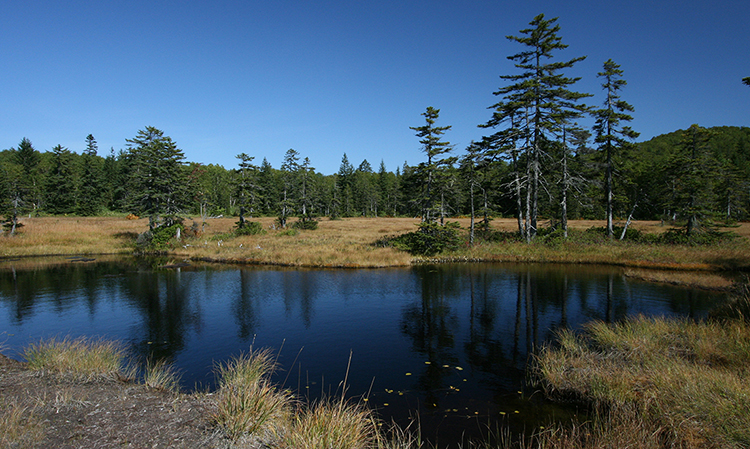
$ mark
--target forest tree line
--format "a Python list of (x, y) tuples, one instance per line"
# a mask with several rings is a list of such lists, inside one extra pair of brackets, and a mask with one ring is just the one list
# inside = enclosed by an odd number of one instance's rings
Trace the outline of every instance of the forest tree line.
[[(19, 216), (40, 214), (95, 216), (113, 212), (149, 216), (151, 229), (181, 216), (203, 221), (212, 216), (239, 216), (239, 226), (254, 216), (276, 216), (281, 227), (292, 217), (311, 222), (320, 217), (389, 216), (421, 217), (426, 223), (457, 216), (477, 217), (478, 225), (488, 225), (492, 217), (517, 217), (519, 233), (531, 241), (542, 221), (567, 230), (567, 219), (607, 219), (607, 232), (612, 236), (614, 219), (660, 219), (683, 224), (690, 234), (709, 221), (746, 221), (750, 207), (750, 127), (705, 128), (695, 125), (636, 144), (637, 133), (627, 125), (634, 110), (620, 95), (626, 85), (620, 65), (609, 59), (598, 74), (605, 97), (599, 108), (582, 103), (593, 95), (572, 90), (578, 79), (565, 77), (562, 72), (586, 57), (557, 61), (554, 52), (563, 48), (555, 20), (539, 15), (517, 36), (508, 36), (524, 50), (510, 57), (518, 72), (499, 76), (506, 83), (493, 94), (498, 98), (487, 121), (477, 127), (491, 131), (460, 152), (442, 138), (451, 130), (449, 125), (438, 126), (439, 109), (427, 107), (422, 125), (412, 127), (425, 155), (422, 163), (389, 170), (381, 160), (376, 169), (368, 159), (353, 164), (344, 152), (338, 173), (326, 175), (317, 172), (309, 158), (295, 150), (287, 149), (280, 168), (244, 153), (237, 155), (237, 167), (189, 162), (171, 138), (153, 126), (141, 130), (120, 150), (101, 155), (94, 135), (86, 136), (80, 155), (59, 145), (42, 153), (26, 137), (15, 147), (0, 152), (0, 211), (11, 231)], [(577, 124), (587, 116), (596, 120), (591, 130)]]

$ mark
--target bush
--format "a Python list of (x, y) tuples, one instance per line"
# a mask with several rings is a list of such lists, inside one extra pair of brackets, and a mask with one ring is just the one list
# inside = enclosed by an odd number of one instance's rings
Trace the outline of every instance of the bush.
[(732, 240), (736, 236), (729, 232), (721, 232), (713, 230), (693, 231), (689, 236), (685, 229), (672, 228), (663, 233), (660, 237), (661, 243), (670, 244), (695, 246), (717, 244)]
[(404, 234), (396, 237), (390, 240), (391, 245), (397, 249), (404, 250), (415, 255), (428, 256), (432, 256), (447, 250), (455, 250), (460, 246), (461, 242), (459, 235), (459, 226), (457, 222), (448, 222), (444, 227), (434, 222), (432, 223), (422, 223), (418, 225), (419, 229), (417, 231)]
[(177, 241), (176, 238), (178, 228), (182, 234), (184, 230), (184, 226), (179, 222), (168, 226), (164, 225), (157, 227), (152, 231), (147, 231), (139, 235), (137, 239), (137, 245), (144, 248), (157, 251), (170, 249), (174, 247)]
[(314, 219), (304, 219), (300, 218), (300, 219), (292, 224), (292, 228), (302, 230), (316, 230), (318, 227), (318, 221)]
[(257, 222), (246, 221), (242, 227), (239, 227), (239, 222), (237, 227), (233, 233), (238, 236), (251, 235), (265, 234), (267, 232), (263, 228), (261, 224)]

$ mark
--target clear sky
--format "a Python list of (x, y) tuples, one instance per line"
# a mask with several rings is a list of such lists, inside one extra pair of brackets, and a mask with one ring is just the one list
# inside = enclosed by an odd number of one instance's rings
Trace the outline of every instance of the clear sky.
[(355, 167), (366, 158), (376, 171), (382, 159), (390, 172), (405, 163), (416, 165), (424, 159), (417, 138), (409, 127), (425, 124), (421, 115), (429, 105), (441, 110), (437, 126), (453, 126), (445, 135), (460, 156), (468, 144), (489, 132), (476, 127), (492, 116), (487, 108), (498, 100), (491, 94), (503, 84), (500, 75), (518, 73), (507, 57), (524, 50), (505, 36), (518, 34), (538, 14), (558, 18), (561, 38), (570, 47), (556, 55), (559, 60), (588, 56), (565, 74), (583, 77), (573, 88), (596, 95), (585, 102), (599, 106), (602, 102), (601, 80), (595, 76), (609, 57), (619, 64), (628, 83), (621, 96), (635, 107), (633, 127), (644, 140), (697, 123), (702, 126), (750, 126), (750, 88), (740, 81), (750, 75), (750, 1), (667, 0), (527, 0), (447, 1), (441, 0), (185, 1), (80, 1), (8, 0), (0, 6), (0, 149), (15, 147), (26, 136), (40, 152), (60, 144), (80, 154), (90, 133), (97, 139), (101, 156), (125, 148), (126, 140), (147, 126), (157, 127), (174, 139), (190, 161), (236, 167), (236, 155), (244, 152), (279, 168), (285, 150), (294, 148), (324, 175), (337, 172), (344, 152)]

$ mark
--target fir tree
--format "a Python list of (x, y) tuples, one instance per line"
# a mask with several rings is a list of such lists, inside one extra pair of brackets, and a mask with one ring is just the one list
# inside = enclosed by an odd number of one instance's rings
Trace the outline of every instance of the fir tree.
[(130, 206), (136, 214), (149, 216), (149, 227), (151, 231), (158, 225), (161, 217), (165, 218), (165, 225), (169, 226), (173, 223), (177, 215), (187, 203), (186, 180), (186, 175), (183, 169), (184, 154), (170, 137), (164, 135), (162, 130), (147, 126), (145, 130), (139, 130), (137, 136), (132, 139), (127, 139), (132, 167), (129, 176), (128, 188), (130, 195)]
[(605, 192), (607, 231), (609, 238), (613, 238), (614, 233), (613, 226), (613, 177), (615, 170), (615, 156), (625, 150), (639, 134), (627, 126), (621, 126), (621, 123), (631, 121), (632, 117), (627, 113), (634, 110), (631, 105), (620, 99), (619, 91), (627, 84), (622, 78), (623, 72), (618, 65), (610, 59), (604, 63), (604, 70), (597, 75), (604, 80), (602, 86), (606, 93), (604, 108), (596, 110), (594, 114), (596, 121), (594, 126), (595, 136), (595, 141), (604, 155), (605, 163)]
[(554, 57), (554, 52), (567, 48), (558, 35), (560, 28), (555, 18), (546, 21), (541, 13), (530, 22), (531, 27), (520, 31), (522, 36), (507, 36), (508, 39), (527, 47), (524, 51), (508, 57), (522, 73), (514, 75), (501, 75), (501, 78), (512, 83), (495, 91), (494, 95), (502, 97), (501, 101), (492, 106), (495, 111), (492, 118), (485, 126), (492, 127), (509, 122), (515, 138), (525, 142), (524, 146), (528, 180), (526, 202), (526, 217), (528, 224), (525, 228), (527, 240), (531, 240), (536, 234), (539, 209), (538, 199), (542, 174), (542, 155), (545, 143), (561, 137), (562, 131), (568, 123), (586, 111), (586, 106), (577, 101), (590, 95), (569, 90), (579, 79), (566, 77), (560, 72), (583, 60), (585, 56), (559, 62), (546, 62)]
[(73, 213), (76, 202), (75, 181), (72, 153), (67, 149), (58, 144), (52, 149), (53, 153), (53, 164), (51, 172), (47, 175), (45, 188), (46, 194), (46, 210), (53, 214), (66, 214)]
[(452, 147), (450, 143), (442, 141), (441, 137), (446, 131), (451, 129), (451, 126), (445, 126), (441, 127), (435, 126), (440, 110), (429, 106), (422, 115), (425, 117), (426, 124), (419, 127), (409, 127), (416, 132), (416, 136), (420, 138), (420, 144), (422, 144), (422, 150), (427, 157), (427, 161), (420, 164), (419, 169), (424, 181), (424, 188), (420, 200), (422, 212), (422, 221), (431, 222), (434, 218), (434, 206), (435, 200), (434, 195), (433, 184), (436, 180), (438, 171), (445, 166), (450, 165), (455, 159), (444, 159), (443, 155), (451, 151)]
[(82, 158), (82, 169), (76, 209), (79, 215), (88, 216), (96, 215), (100, 210), (103, 203), (102, 186), (102, 182), (103, 170), (101, 161), (97, 155), (98, 147), (93, 135), (89, 134), (86, 139), (86, 148), (83, 153)]

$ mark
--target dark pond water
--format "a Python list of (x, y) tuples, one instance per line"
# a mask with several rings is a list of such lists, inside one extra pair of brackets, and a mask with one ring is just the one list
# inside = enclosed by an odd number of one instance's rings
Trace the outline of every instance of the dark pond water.
[(185, 389), (212, 387), (214, 365), (251, 348), (271, 347), (278, 353), (281, 369), (275, 380), (313, 399), (322, 395), (340, 393), (349, 362), (347, 394), (353, 397), (369, 396), (369, 403), (378, 409), (383, 419), (405, 425), (418, 416), (426, 438), (445, 444), (476, 435), (499, 423), (521, 432), (575, 412), (546, 402), (525, 385), (527, 359), (532, 348), (551, 340), (555, 330), (564, 327), (578, 328), (591, 320), (615, 321), (636, 314), (701, 317), (725, 299), (724, 295), (629, 280), (617, 269), (586, 266), (466, 264), (371, 270), (317, 270), (199, 265), (177, 268), (157, 268), (165, 261), (122, 259), (106, 261), (67, 260), (51, 268), (28, 268), (28, 261), (0, 261), (0, 340), (11, 357), (30, 342), (53, 336), (97, 336), (124, 341), (138, 357), (169, 358), (182, 372)]

